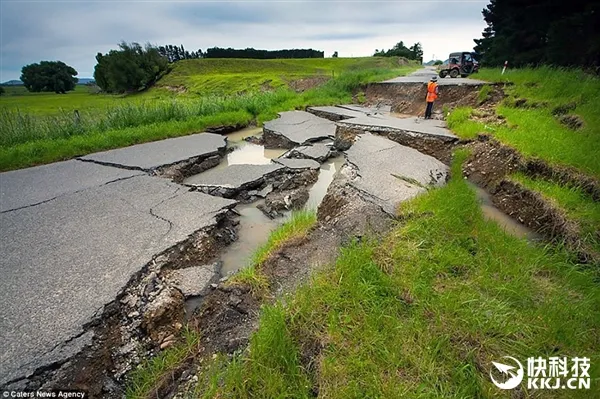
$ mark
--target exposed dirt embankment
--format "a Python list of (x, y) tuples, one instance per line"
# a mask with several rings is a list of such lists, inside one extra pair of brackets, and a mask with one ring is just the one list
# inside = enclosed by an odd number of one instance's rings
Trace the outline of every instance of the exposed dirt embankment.
[(515, 172), (521, 172), (533, 178), (543, 178), (560, 184), (579, 188), (597, 201), (600, 200), (600, 181), (594, 177), (586, 175), (571, 167), (551, 165), (541, 159), (533, 158), (527, 159), (516, 150), (501, 143), (487, 134), (480, 134), (475, 141), (467, 144), (471, 151), (471, 155), (464, 167), (464, 172), (473, 181), (482, 187), (492, 187), (508, 175)]
[[(365, 90), (365, 94), (369, 103), (381, 103), (391, 105), (393, 113), (423, 116), (425, 111), (426, 104), (425, 100), (427, 91), (426, 87), (426, 83), (374, 83), (368, 85)], [(439, 87), (439, 96), (435, 103), (435, 109), (440, 110), (445, 106), (452, 108), (462, 106), (475, 106), (478, 102), (479, 91), (482, 85), (444, 85)], [(503, 97), (501, 85), (491, 85), (493, 88), (490, 98)]]
[(466, 145), (471, 151), (471, 155), (463, 167), (463, 173), (471, 180), (491, 193), (494, 204), (505, 213), (513, 217), (551, 241), (565, 243), (578, 257), (581, 263), (592, 263), (600, 260), (599, 254), (584, 244), (581, 238), (581, 227), (567, 216), (555, 203), (536, 192), (527, 188), (510, 178), (511, 174), (520, 172), (532, 177), (543, 178), (562, 184), (581, 188), (597, 201), (600, 186), (597, 180), (570, 168), (552, 166), (539, 159), (527, 159), (514, 149), (486, 135), (480, 135), (477, 140)]

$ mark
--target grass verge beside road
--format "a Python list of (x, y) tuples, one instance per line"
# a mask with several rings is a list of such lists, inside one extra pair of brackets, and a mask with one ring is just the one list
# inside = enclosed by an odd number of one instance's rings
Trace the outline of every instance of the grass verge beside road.
[[(200, 374), (197, 395), (204, 398), (221, 397), (242, 398), (313, 397), (315, 393), (328, 398), (404, 397), (510, 397), (512, 391), (502, 391), (492, 384), (489, 377), (492, 361), (501, 361), (502, 356), (512, 356), (524, 363), (529, 356), (590, 357), (592, 366), (600, 361), (600, 297), (596, 281), (598, 270), (581, 270), (568, 253), (537, 246), (504, 233), (498, 225), (483, 218), (475, 194), (461, 177), (460, 164), (467, 154), (461, 152), (453, 164), (453, 177), (446, 187), (435, 189), (405, 204), (399, 211), (401, 222), (382, 242), (367, 240), (347, 246), (331, 269), (319, 274), (286, 302), (264, 308), (258, 332), (253, 336), (248, 350), (230, 361), (220, 361), (204, 368)], [(550, 397), (590, 397), (590, 391), (544, 391)], [(592, 389), (597, 383), (600, 369), (591, 367)]]
[(269, 286), (268, 277), (261, 272), (261, 267), (265, 261), (267, 261), (272, 254), (284, 246), (296, 241), (304, 239), (310, 230), (317, 222), (316, 211), (312, 210), (302, 210), (298, 211), (293, 211), (288, 221), (283, 224), (271, 232), (266, 242), (255, 251), (249, 261), (249, 264), (230, 279), (230, 283), (244, 283), (250, 286), (254, 294), (259, 296), (267, 291)]
[[(497, 82), (513, 82), (514, 86), (506, 86), (505, 91), (510, 96), (497, 107), (497, 113), (506, 119), (507, 125), (485, 124), (470, 120), (472, 108), (458, 108), (451, 113), (448, 119), (449, 126), (455, 133), (464, 138), (473, 138), (480, 132), (490, 133), (503, 142), (513, 147), (526, 156), (540, 158), (552, 164), (572, 166), (592, 176), (600, 177), (600, 128), (600, 110), (595, 99), (600, 91), (600, 79), (576, 70), (566, 70), (544, 67), (535, 69), (530, 68), (510, 70), (504, 75), (500, 75), (500, 70), (483, 69), (476, 78)], [(572, 130), (559, 122), (559, 117), (565, 114), (579, 116), (585, 125), (579, 130)], [(515, 106), (515, 99), (527, 100), (519, 106)]]
[(152, 394), (159, 381), (163, 379), (171, 377), (171, 373), (187, 359), (195, 355), (198, 351), (199, 337), (197, 333), (191, 330), (184, 330), (182, 334), (183, 338), (181, 342), (177, 343), (161, 352), (156, 356), (147, 360), (141, 364), (129, 374), (130, 381), (125, 393), (126, 399), (145, 399), (157, 396)]

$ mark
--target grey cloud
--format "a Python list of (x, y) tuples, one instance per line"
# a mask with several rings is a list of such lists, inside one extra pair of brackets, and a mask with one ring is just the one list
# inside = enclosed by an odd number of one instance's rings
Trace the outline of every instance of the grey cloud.
[(438, 43), (443, 50), (453, 37), (478, 37), (483, 27), (481, 10), (488, 2), (483, 0), (478, 2), (450, 1), (428, 2), (409, 1), (383, 2), (375, 1), (353, 2), (329, 1), (311, 2), (247, 1), (225, 2), (46, 2), (0, 2), (2, 74), (2, 80), (18, 78), (15, 74), (25, 64), (46, 59), (59, 59), (75, 67), (83, 78), (92, 75), (96, 52), (106, 52), (122, 40), (163, 44), (182, 44), (191, 49), (221, 46), (266, 48), (305, 47), (319, 48), (329, 53), (340, 49), (340, 55), (351, 56), (370, 55), (375, 48), (390, 47), (397, 41)]

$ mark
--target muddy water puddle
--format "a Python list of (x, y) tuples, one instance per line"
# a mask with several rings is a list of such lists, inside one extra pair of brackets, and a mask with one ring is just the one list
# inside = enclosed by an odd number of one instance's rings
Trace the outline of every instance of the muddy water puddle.
[(271, 160), (284, 154), (287, 150), (283, 149), (266, 149), (261, 145), (259, 145), (245, 141), (246, 138), (259, 136), (262, 132), (262, 128), (250, 127), (226, 135), (228, 146), (231, 150), (217, 168), (223, 168), (235, 164), (269, 164)]
[(270, 219), (260, 210), (256, 207), (261, 201), (249, 204), (240, 204), (235, 209), (240, 215), (239, 219), (240, 223), (238, 229), (238, 239), (229, 246), (221, 257), (222, 264), (221, 273), (222, 276), (235, 272), (240, 269), (249, 265), (252, 253), (262, 244), (266, 242), (270, 233), (279, 225), (284, 222), (285, 218), (275, 219)]
[[(258, 247), (266, 242), (271, 232), (286, 221), (291, 216), (291, 212), (285, 212), (283, 217), (272, 220), (256, 207), (263, 201), (258, 201), (250, 204), (240, 204), (235, 209), (240, 214), (238, 232), (238, 239), (230, 245), (221, 257), (222, 264), (221, 275), (225, 276), (249, 265), (251, 256)], [(335, 157), (322, 164), (317, 182), (309, 190), (309, 198), (303, 209), (316, 210), (322, 201), (336, 173), (344, 163), (344, 157)]]
[(478, 199), (480, 203), (481, 209), (483, 214), (486, 219), (495, 221), (504, 231), (512, 235), (520, 238), (524, 238), (530, 241), (539, 241), (543, 238), (537, 233), (513, 218), (503, 212), (494, 206), (490, 195), (483, 189), (469, 182), (469, 186), (475, 190)]
[[(258, 201), (250, 204), (240, 204), (235, 209), (240, 215), (239, 219), (240, 223), (238, 229), (238, 239), (230, 245), (221, 257), (222, 264), (221, 275), (225, 276), (249, 265), (251, 256), (258, 247), (266, 242), (271, 232), (286, 221), (291, 216), (291, 212), (286, 212), (283, 217), (275, 219), (271, 219), (256, 207), (263, 201)], [(333, 179), (336, 172), (340, 169), (344, 162), (344, 157), (337, 157), (327, 161), (321, 165), (319, 176), (317, 181), (309, 190), (309, 198), (304, 208), (310, 210), (316, 210), (326, 194), (327, 190)]]
[(316, 210), (325, 196), (328, 188), (332, 181), (335, 175), (340, 170), (346, 159), (342, 155), (328, 160), (321, 165), (317, 182), (309, 189), (309, 199), (304, 209), (312, 209)]

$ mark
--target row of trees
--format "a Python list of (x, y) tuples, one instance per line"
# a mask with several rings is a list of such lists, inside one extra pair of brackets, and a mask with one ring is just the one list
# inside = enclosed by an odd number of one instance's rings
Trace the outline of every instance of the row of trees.
[(508, 60), (513, 66), (548, 64), (562, 66), (600, 66), (600, 5), (599, 1), (573, 0), (569, 1), (539, 0), (532, 0), (525, 3), (512, 0), (491, 0), (490, 4), (483, 10), (483, 16), (488, 26), (483, 32), (483, 37), (475, 40), (475, 51), (480, 54), (484, 64), (492, 66), (500, 65)]
[(189, 59), (194, 59), (203, 58), (204, 54), (201, 49), (194, 51), (190, 52), (186, 50), (183, 45), (178, 46), (172, 45), (167, 45), (165, 46), (160, 46), (157, 48), (160, 55), (168, 59), (169, 62), (171, 63), (182, 60)]
[(165, 45), (157, 48), (160, 55), (167, 58), (170, 63), (186, 59), (209, 58), (235, 58), (258, 59), (300, 58), (324, 58), (324, 52), (310, 49), (273, 50), (275, 51), (265, 50), (259, 50), (252, 48), (240, 49), (213, 47), (207, 49), (205, 53), (200, 49), (190, 52), (186, 50), (183, 45), (178, 46), (174, 45)]
[(412, 47), (406, 47), (402, 41), (400, 41), (392, 49), (386, 50), (375, 50), (374, 56), (385, 57), (390, 57), (394, 56), (403, 57), (412, 60), (416, 60), (422, 63), (423, 53), (421, 44), (417, 42)]
[(208, 48), (204, 54), (204, 58), (237, 58), (260, 59), (271, 59), (294, 58), (324, 58), (324, 53), (325, 52), (311, 49), (299, 49), (277, 50), (261, 50), (252, 48), (240, 49), (214, 47)]
[[(97, 53), (96, 58), (97, 64), (94, 70), (94, 78), (96, 83), (104, 92), (113, 93), (121, 93), (141, 90), (148, 87), (152, 84), (170, 68), (167, 64), (185, 59), (206, 58), (250, 58), (263, 59), (286, 58), (324, 58), (324, 52), (311, 49), (303, 49), (281, 50), (272, 51), (249, 48), (242, 50), (214, 47), (204, 52), (200, 49), (190, 52), (186, 50), (183, 45), (179, 46), (170, 45), (155, 47), (148, 44), (143, 47), (139, 44), (122, 42), (117, 50), (111, 50), (107, 54)], [(28, 65), (22, 68), (21, 79), (28, 90), (33, 92), (46, 91), (53, 91), (57, 93), (63, 93), (74, 89), (77, 82), (77, 70), (59, 61), (41, 61), (43, 62)]]

